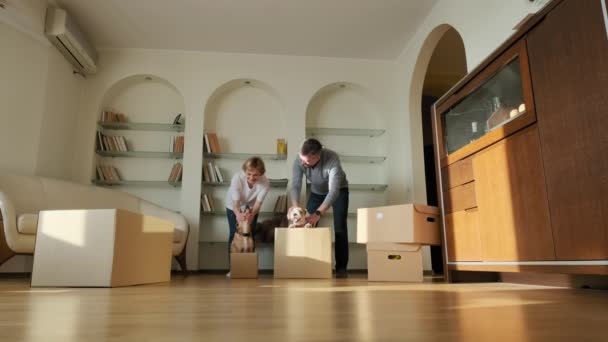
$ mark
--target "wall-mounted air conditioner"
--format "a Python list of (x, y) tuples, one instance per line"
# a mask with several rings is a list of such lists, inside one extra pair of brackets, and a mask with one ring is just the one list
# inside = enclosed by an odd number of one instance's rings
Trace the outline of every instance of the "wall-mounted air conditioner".
[(47, 37), (79, 72), (90, 74), (95, 73), (97, 69), (98, 56), (96, 51), (88, 42), (77, 26), (73, 18), (63, 9), (49, 7), (46, 14), (45, 33)]

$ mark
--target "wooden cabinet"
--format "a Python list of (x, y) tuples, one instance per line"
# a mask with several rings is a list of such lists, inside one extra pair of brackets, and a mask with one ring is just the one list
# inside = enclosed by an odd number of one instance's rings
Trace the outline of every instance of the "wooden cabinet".
[(445, 219), (446, 225), (446, 238), (448, 246), (448, 259), (451, 261), (482, 261), (481, 242), (480, 237), (478, 216), (478, 207), (464, 210), (451, 213), (446, 215)]
[(473, 157), (473, 168), (475, 176), (475, 188), (479, 211), (478, 220), (482, 250), (482, 260), (487, 261), (534, 261), (555, 259), (541, 156), (537, 127), (535, 125), (503, 140)]
[[(594, 265), (599, 260), (608, 261), (608, 34), (602, 6), (606, 0), (553, 0), (434, 105), (433, 130), (438, 138), (435, 152), (441, 161), (437, 168), (439, 179), (447, 257), (449, 270), (571, 272), (575, 273), (606, 274), (606, 269)], [(544, 261), (540, 264), (529, 265), (528, 261)], [(524, 107), (514, 111), (518, 102)], [(579, 261), (574, 268), (570, 261)], [(506, 116), (504, 108), (512, 115)]]
[(570, 1), (561, 2), (528, 36), (529, 55), (547, 189), (557, 260), (581, 260), (608, 259), (608, 38), (600, 1)]

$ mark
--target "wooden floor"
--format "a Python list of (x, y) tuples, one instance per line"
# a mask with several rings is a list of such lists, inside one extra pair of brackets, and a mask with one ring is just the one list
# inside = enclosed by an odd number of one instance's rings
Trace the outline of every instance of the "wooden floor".
[(255, 280), (229, 280), (220, 275), (193, 275), (186, 278), (175, 276), (170, 284), (151, 285), (109, 289), (101, 288), (30, 288), (28, 278), (0, 278), (0, 341), (242, 341), (534, 341), (608, 341), (608, 292), (505, 284), (448, 284), (427, 282), (422, 284), (368, 283), (363, 275), (337, 280), (274, 280), (268, 276)]

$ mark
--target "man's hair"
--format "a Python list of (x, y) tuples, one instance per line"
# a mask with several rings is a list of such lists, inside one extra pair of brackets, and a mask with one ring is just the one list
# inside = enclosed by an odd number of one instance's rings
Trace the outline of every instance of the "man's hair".
[(300, 151), (301, 155), (305, 156), (311, 154), (315, 154), (315, 155), (320, 153), (323, 147), (322, 145), (317, 139), (313, 138), (307, 138), (302, 144)]
[(256, 156), (248, 158), (244, 163), (243, 162), (242, 168), (245, 172), (250, 169), (254, 169), (258, 171), (260, 175), (264, 175), (266, 170), (265, 171), (265, 166), (263, 161), (260, 157)]

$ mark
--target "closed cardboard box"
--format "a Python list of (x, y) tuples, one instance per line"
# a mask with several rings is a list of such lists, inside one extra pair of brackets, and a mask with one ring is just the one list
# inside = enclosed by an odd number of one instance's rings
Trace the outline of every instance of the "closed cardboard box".
[(331, 278), (332, 272), (332, 255), (331, 251), (332, 245), (330, 228), (275, 228), (274, 259), (274, 278)]
[(414, 204), (406, 204), (402, 205), (398, 205), (370, 208), (364, 208), (358, 209), (357, 216), (357, 243), (379, 242), (410, 243), (428, 245), (440, 245), (439, 230), (439, 211), (437, 207)]
[(257, 251), (253, 253), (230, 253), (230, 277), (233, 279), (247, 279), (258, 278), (258, 256)]
[(421, 246), (416, 244), (380, 243), (367, 243), (368, 265), (368, 281), (375, 281), (413, 282), (422, 282), (423, 278), (423, 272)]

